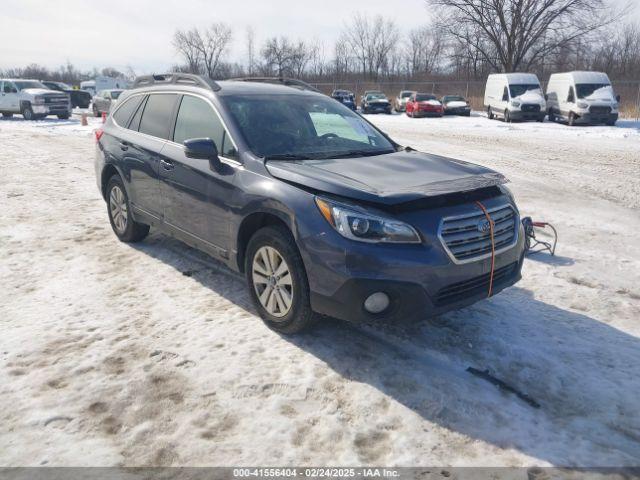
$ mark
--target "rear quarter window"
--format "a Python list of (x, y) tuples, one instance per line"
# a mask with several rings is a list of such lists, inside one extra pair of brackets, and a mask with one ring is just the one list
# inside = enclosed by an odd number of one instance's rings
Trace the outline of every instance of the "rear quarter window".
[(113, 115), (114, 120), (119, 126), (123, 127), (127, 127), (129, 120), (140, 104), (144, 96), (142, 95), (137, 95), (124, 101)]
[(151, 94), (147, 101), (140, 121), (139, 132), (159, 138), (168, 139), (172, 114), (177, 97), (175, 94)]

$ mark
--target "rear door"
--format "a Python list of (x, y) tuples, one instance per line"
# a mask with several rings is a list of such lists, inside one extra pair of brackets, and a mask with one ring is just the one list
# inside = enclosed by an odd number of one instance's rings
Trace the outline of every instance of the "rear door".
[[(178, 97), (177, 94), (154, 93), (147, 96), (140, 95), (129, 98), (115, 111), (113, 118), (116, 123), (120, 121), (128, 123), (128, 128), (120, 130), (119, 149), (121, 153), (121, 164), (129, 189), (129, 194), (133, 207), (159, 219), (163, 216), (159, 182), (159, 155), (169, 136), (170, 125)], [(135, 110), (130, 120), (125, 120), (127, 110)]]
[[(160, 165), (160, 174), (165, 223), (181, 232), (204, 242), (211, 251), (224, 257), (229, 247), (229, 227), (228, 214), (230, 201), (234, 195), (235, 189), (234, 184), (236, 171), (243, 166), (238, 162), (236, 145), (228, 134), (220, 116), (210, 101), (197, 95), (185, 94), (181, 99), (176, 115), (175, 128), (169, 141), (162, 150)], [(212, 167), (208, 160), (187, 158), (184, 152), (183, 141), (195, 138), (209, 138), (214, 141), (220, 155), (221, 165), (216, 168)]]

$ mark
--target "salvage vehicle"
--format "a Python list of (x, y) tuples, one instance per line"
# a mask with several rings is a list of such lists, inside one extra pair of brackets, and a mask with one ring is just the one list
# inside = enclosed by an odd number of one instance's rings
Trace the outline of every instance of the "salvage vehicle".
[(406, 115), (413, 118), (429, 116), (434, 117), (442, 117), (444, 113), (443, 105), (433, 94), (417, 93), (413, 93), (406, 104)]
[(406, 111), (406, 104), (412, 94), (417, 92), (406, 90), (400, 91), (396, 98), (394, 107), (397, 112), (402, 112)]
[(400, 146), (357, 113), (322, 94), (281, 85), (243, 81), (215, 81), (195, 75), (172, 73), (137, 78), (132, 89), (123, 93), (118, 104), (101, 129), (96, 130), (95, 173), (113, 231), (122, 242), (140, 242), (153, 227), (213, 256), (244, 275), (256, 310), (269, 327), (284, 333), (301, 332), (323, 315), (346, 320), (412, 321), (468, 305), (499, 292), (520, 280), (524, 251), (524, 236), (516, 204), (501, 174), (480, 166)]
[(81, 108), (88, 108), (91, 102), (91, 93), (82, 90), (74, 89), (70, 86), (62, 82), (48, 81), (42, 81), (41, 83), (51, 90), (63, 92), (70, 96), (72, 108), (78, 107)]
[(369, 93), (364, 97), (361, 105), (361, 109), (362, 113), (382, 113), (391, 114), (391, 104), (390, 102), (384, 93)]
[(521, 120), (534, 120), (542, 123), (546, 115), (546, 103), (539, 80), (535, 74), (523, 73), (510, 73), (506, 74), (492, 74), (488, 76), (485, 92), (484, 105), (489, 119), (501, 118), (506, 122)]
[(123, 91), (124, 90), (118, 89), (112, 90), (104, 90), (100, 91), (93, 97), (92, 102), (92, 109), (95, 117), (100, 117), (103, 112), (109, 113), (113, 103), (115, 103)]
[(334, 90), (331, 95), (331, 97), (343, 104), (355, 112), (357, 108), (355, 100), (355, 96), (353, 92), (346, 90)]
[(59, 92), (53, 92), (37, 80), (17, 79), (0, 79), (0, 112), (5, 117), (11, 117), (15, 114), (21, 114), (25, 120), (38, 120), (50, 115), (55, 115), (60, 119), (68, 119), (71, 115), (71, 105), (69, 96), (65, 93)]
[(449, 115), (470, 116), (471, 112), (471, 107), (469, 103), (463, 96), (457, 95), (446, 95), (440, 100), (443, 106), (444, 112), (445, 115)]
[(552, 74), (549, 80), (546, 92), (549, 121), (565, 121), (571, 126), (579, 124), (593, 125), (598, 124), (615, 125), (618, 119), (620, 97), (615, 95), (612, 85), (607, 74), (600, 72), (587, 72), (577, 71), (572, 72)]

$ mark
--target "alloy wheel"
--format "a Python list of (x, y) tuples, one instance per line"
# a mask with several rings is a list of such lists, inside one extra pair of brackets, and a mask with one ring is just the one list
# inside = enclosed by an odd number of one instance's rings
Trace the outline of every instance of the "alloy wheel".
[(292, 278), (289, 266), (281, 254), (274, 248), (270, 246), (262, 246), (255, 253), (252, 264), (252, 278), (255, 291), (259, 301), (263, 308), (272, 316), (278, 318), (282, 318), (291, 310), (293, 301), (293, 287)]
[(127, 227), (127, 207), (126, 198), (123, 192), (119, 186), (115, 185), (111, 190), (109, 200), (110, 213), (115, 227), (119, 234), (123, 234)]

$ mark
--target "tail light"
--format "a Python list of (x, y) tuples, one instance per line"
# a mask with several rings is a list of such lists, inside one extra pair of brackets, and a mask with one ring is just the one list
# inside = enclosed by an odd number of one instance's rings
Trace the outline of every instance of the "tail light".
[(104, 130), (101, 128), (99, 128), (94, 131), (96, 142), (99, 142), (104, 133)]

